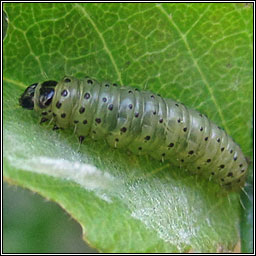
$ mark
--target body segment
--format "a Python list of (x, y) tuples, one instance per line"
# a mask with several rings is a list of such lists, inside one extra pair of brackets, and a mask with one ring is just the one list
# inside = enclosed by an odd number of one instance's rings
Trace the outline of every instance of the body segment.
[[(79, 80), (73, 77), (66, 77), (59, 82), (49, 81), (37, 85), (33, 97), (34, 109), (40, 113), (45, 120), (55, 119), (56, 128), (72, 128), (78, 136), (81, 143), (88, 136), (96, 140), (105, 139), (111, 147), (120, 148), (125, 148), (137, 155), (147, 154), (158, 160), (169, 161), (177, 166), (183, 166), (192, 172), (202, 175), (215, 181), (229, 189), (236, 189), (242, 187), (244, 183), (248, 164), (240, 148), (225, 131), (213, 123), (204, 115), (195, 110), (188, 108), (184, 105), (171, 99), (167, 99), (147, 91), (142, 91), (129, 87), (120, 87), (114, 84), (106, 83), (100, 83), (90, 78)], [(54, 94), (49, 104), (49, 93), (53, 90)], [(20, 100), (22, 107), (22, 99), (25, 103), (26, 90)]]

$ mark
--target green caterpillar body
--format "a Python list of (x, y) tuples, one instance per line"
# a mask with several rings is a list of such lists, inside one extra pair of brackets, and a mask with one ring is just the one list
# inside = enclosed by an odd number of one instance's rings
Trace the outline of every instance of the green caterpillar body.
[(110, 146), (116, 148), (124, 148), (138, 155), (148, 154), (157, 160), (168, 161), (177, 166), (182, 166), (190, 171), (211, 179), (230, 190), (236, 190), (244, 186), (248, 165), (247, 161), (240, 148), (226, 132), (210, 121), (206, 116), (171, 99), (167, 99), (147, 91), (142, 91), (129, 87), (122, 87), (108, 83), (100, 83), (90, 78), (79, 80), (73, 77), (65, 77), (59, 83), (51, 81), (30, 85), (20, 98), (20, 103), (24, 108), (33, 109), (43, 115), (42, 122), (53, 119), (55, 123), (54, 129), (70, 127), (74, 129), (81, 143), (87, 135), (94, 139), (105, 139)]

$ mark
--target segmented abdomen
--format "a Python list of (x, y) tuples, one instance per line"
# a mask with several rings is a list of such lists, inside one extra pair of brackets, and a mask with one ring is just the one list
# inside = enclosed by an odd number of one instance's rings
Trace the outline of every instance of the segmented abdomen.
[(129, 87), (121, 87), (108, 83), (100, 83), (90, 78), (79, 80), (70, 77), (70, 82), (60, 82), (56, 89), (56, 93), (53, 103), (53, 111), (56, 119), (57, 125), (64, 128), (70, 126), (74, 128), (81, 141), (88, 135), (94, 139), (105, 139), (110, 146), (117, 148), (126, 148), (134, 153), (139, 155), (148, 154), (156, 159), (169, 161), (179, 166), (183, 166), (191, 171), (214, 179), (222, 185), (238, 187), (244, 183), (245, 172), (247, 168), (247, 162), (239, 146), (220, 128), (210, 121), (207, 117), (192, 109), (188, 108), (182, 104), (170, 99), (166, 99), (147, 91), (142, 91)]

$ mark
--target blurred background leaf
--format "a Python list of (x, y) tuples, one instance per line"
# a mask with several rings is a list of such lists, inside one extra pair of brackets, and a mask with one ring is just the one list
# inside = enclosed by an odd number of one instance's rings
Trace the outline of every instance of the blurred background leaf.
[[(81, 77), (91, 75), (97, 78), (148, 89), (165, 97), (171, 97), (199, 110), (225, 129), (241, 146), (246, 155), (252, 156), (252, 66), (252, 32), (253, 10), (250, 5), (222, 3), (184, 4), (109, 4), (37, 3), (5, 3), (4, 8), (7, 14), (9, 25), (4, 44), (4, 176), (7, 181), (27, 188), (55, 201), (82, 225), (84, 238), (94, 247), (103, 252), (213, 252), (232, 251), (239, 240), (240, 207), (238, 194), (224, 195), (221, 189), (215, 184), (187, 174), (182, 169), (154, 161), (147, 157), (138, 157), (108, 148), (106, 143), (87, 141), (78, 153), (78, 141), (69, 130), (59, 133), (51, 131), (50, 127), (40, 127), (35, 113), (23, 110), (18, 105), (18, 98), (26, 86), (37, 81), (52, 79), (58, 80), (66, 74)], [(29, 231), (32, 235), (38, 231)], [(44, 217), (38, 217), (40, 222)]]
[(3, 192), (4, 196), (3, 209), (3, 251), (6, 253), (33, 253), (37, 252), (44, 253), (91, 253), (96, 251), (85, 244), (82, 239), (82, 230), (79, 224), (76, 222), (57, 205), (44, 199), (40, 196), (36, 194), (19, 187), (9, 186), (4, 183)]

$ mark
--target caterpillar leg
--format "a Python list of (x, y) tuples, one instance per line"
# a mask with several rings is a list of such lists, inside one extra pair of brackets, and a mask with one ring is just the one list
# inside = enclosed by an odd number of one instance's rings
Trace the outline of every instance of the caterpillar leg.
[(229, 193), (227, 196), (229, 204), (230, 205), (232, 205)]
[(49, 119), (45, 117), (42, 117), (40, 120), (40, 126), (43, 122), (44, 123), (48, 121), (50, 121), (47, 126), (49, 127), (54, 119), (54, 118)]
[(62, 129), (55, 124), (53, 128), (51, 129), (53, 130), (57, 130)]
[(49, 127), (53, 121), (55, 119), (53, 118), (52, 117), (47, 125), (47, 127)]
[(79, 144), (82, 144), (83, 140), (84, 142), (85, 137), (84, 136), (80, 136), (78, 137), (79, 141)]
[(73, 134), (75, 134), (77, 129), (77, 125), (74, 126)]
[(246, 196), (248, 199), (249, 201), (250, 199), (250, 198), (248, 194), (244, 188), (245, 187), (240, 187), (242, 191)]
[(241, 199), (241, 197), (239, 197), (239, 201), (244, 211), (246, 209)]
[(84, 136), (79, 136), (78, 138), (79, 142), (78, 151), (80, 150), (80, 147), (85, 138)]
[(44, 117), (42, 119), (41, 117), (40, 124), (40, 125), (45, 122), (49, 121), (49, 119)]

